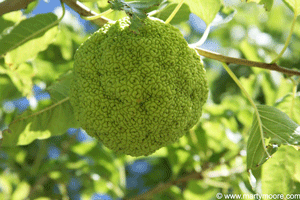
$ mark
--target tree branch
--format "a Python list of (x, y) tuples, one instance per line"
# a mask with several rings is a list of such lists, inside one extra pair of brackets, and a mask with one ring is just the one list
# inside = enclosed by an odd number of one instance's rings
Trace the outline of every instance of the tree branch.
[(204, 172), (202, 171), (200, 172), (193, 172), (185, 176), (175, 180), (170, 181), (166, 183), (161, 183), (152, 189), (142, 194), (129, 199), (127, 200), (140, 200), (151, 199), (153, 195), (157, 194), (168, 189), (170, 187), (181, 183), (185, 183), (193, 179), (195, 179), (200, 180), (204, 178), (202, 174)]
[[(35, 0), (7, 0), (1, 3), (0, 4), (0, 16), (7, 13), (18, 10), (25, 9), (28, 5), (29, 4)], [(97, 15), (97, 13), (91, 10), (83, 4), (76, 0), (61, 0), (62, 2), (66, 4), (75, 11), (82, 16), (93, 16)], [(100, 26), (102, 26), (106, 23), (112, 21), (107, 18), (103, 17), (100, 17), (100, 18), (93, 20), (90, 21)]]
[(24, 9), (26, 9), (29, 4), (34, 1), (36, 0), (7, 0), (1, 3), (0, 4), (0, 16), (4, 15), (5, 14), (10, 12), (19, 10)]
[[(87, 16), (85, 17), (92, 16), (96, 16), (97, 14), (97, 13), (91, 10), (83, 4), (76, 0), (62, 0), (62, 2), (66, 4), (76, 12), (82, 16)], [(93, 20), (90, 21), (100, 26), (102, 26), (106, 23), (112, 21), (109, 19), (104, 17), (100, 17), (100, 18)]]
[(260, 62), (252, 61), (244, 59), (230, 57), (226, 56), (213, 52), (199, 48), (195, 48), (196, 51), (202, 56), (223, 62), (229, 64), (231, 63), (243, 65), (252, 67), (256, 67), (265, 69), (277, 71), (288, 75), (296, 75), (300, 76), (300, 71), (289, 69), (281, 67), (275, 63), (271, 64)]
[(29, 195), (28, 196), (29, 199), (33, 199), (33, 198), (36, 194), (36, 193), (39, 189), (41, 187), (50, 179), (45, 175), (44, 175), (40, 177), (31, 188), (30, 191)]
[(196, 172), (196, 171), (192, 172), (189, 174), (166, 183), (161, 183), (159, 184), (155, 187), (150, 190), (145, 192), (145, 193), (135, 196), (131, 198), (125, 198), (122, 200), (143, 200), (152, 199), (152, 196), (166, 190), (170, 187), (174, 185), (177, 185), (181, 183), (186, 183), (190, 181), (191, 180), (202, 180), (208, 178), (212, 178), (224, 176), (230, 176), (233, 174), (243, 173), (246, 169), (244, 167), (240, 167), (236, 169), (231, 170), (228, 174), (222, 174), (218, 172), (216, 172), (220, 174), (218, 174), (217, 175), (215, 171), (207, 171), (213, 169), (221, 164), (225, 164), (227, 165), (238, 156), (240, 156), (240, 151), (238, 151), (238, 153), (227, 160), (228, 161), (222, 162), (218, 162), (213, 164), (209, 162), (205, 162), (202, 166), (202, 168), (200, 172)]
[[(254, 67), (277, 71), (289, 75), (296, 75), (300, 76), (300, 71), (284, 68), (274, 63), (271, 64), (267, 63), (252, 61), (244, 59), (234, 58), (226, 56), (199, 48), (194, 49), (201, 55), (205, 57), (220, 61), (229, 64), (231, 63)], [(17, 10), (21, 9), (26, 8), (28, 4), (35, 0), (6, 0), (0, 4), (0, 16), (6, 13)], [(60, 0), (71, 8), (82, 16), (95, 16), (98, 14), (91, 10), (83, 4), (76, 0)], [(90, 21), (102, 27), (105, 23), (112, 21), (104, 17), (100, 17), (100, 18)]]

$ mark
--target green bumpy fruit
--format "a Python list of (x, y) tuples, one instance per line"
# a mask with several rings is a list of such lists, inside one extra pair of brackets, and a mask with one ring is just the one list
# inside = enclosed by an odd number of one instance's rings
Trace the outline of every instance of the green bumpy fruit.
[(202, 106), (207, 101), (208, 91), (205, 70), (199, 56), (194, 49), (190, 48), (178, 29), (159, 20), (147, 18), (137, 34), (129, 29), (130, 22), (127, 17), (113, 23), (109, 23), (105, 25), (92, 35), (76, 50), (74, 65), (74, 77), (71, 89), (70, 99), (74, 109), (75, 115), (81, 126), (89, 135), (98, 139), (107, 147), (118, 153), (123, 153), (133, 156), (139, 156), (152, 154), (157, 150), (174, 142), (187, 133), (198, 121), (202, 112)]

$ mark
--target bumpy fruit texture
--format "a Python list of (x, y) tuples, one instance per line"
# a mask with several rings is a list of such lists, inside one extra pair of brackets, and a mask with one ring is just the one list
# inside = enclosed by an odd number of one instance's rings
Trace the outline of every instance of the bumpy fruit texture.
[(198, 122), (202, 112), (202, 107), (206, 100), (208, 92), (205, 71), (199, 56), (194, 49), (189, 48), (187, 43), (178, 29), (157, 20), (146, 18), (144, 26), (140, 29), (140, 33), (134, 33), (129, 29), (130, 23), (129, 18), (124, 18), (113, 24), (107, 24), (96, 32), (85, 42), (80, 46), (75, 55), (74, 70), (74, 78), (72, 86), (70, 99), (75, 111), (75, 115), (81, 126), (89, 135), (98, 139), (107, 147), (118, 153), (123, 153), (133, 156), (139, 156), (152, 154), (157, 150), (176, 141)]

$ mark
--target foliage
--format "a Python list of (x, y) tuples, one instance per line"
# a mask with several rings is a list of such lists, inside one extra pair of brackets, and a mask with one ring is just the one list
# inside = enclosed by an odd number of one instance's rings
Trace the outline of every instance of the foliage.
[[(170, 24), (180, 29), (188, 43), (194, 45), (200, 55), (206, 53), (203, 59), (206, 71), (210, 94), (199, 123), (177, 142), (161, 149), (149, 156), (135, 158), (114, 152), (108, 149), (100, 142), (88, 136), (74, 120), (72, 107), (69, 101), (69, 88), (71, 84), (74, 52), (89, 36), (88, 27), (96, 27), (89, 23), (84, 26), (79, 26), (70, 13), (70, 8), (82, 15), (90, 15), (79, 2), (75, 7), (71, 0), (61, 1), (70, 6), (64, 13), (64, 7), (42, 14), (40, 5), (44, 1), (34, 0), (24, 11), (4, 12), (8, 8), (1, 5), (12, 1), (7, 0), (0, 3), (0, 13), (6, 13), (0, 17), (0, 137), (0, 199), (167, 199), (214, 199), (220, 197), (215, 195), (246, 195), (269, 194), (291, 195), (300, 193), (299, 152), (300, 95), (297, 90), (300, 65), (300, 22), (298, 16), (300, 12), (300, 0), (275, 1), (271, 0), (226, 1), (214, 0), (172, 0), (130, 1), (82, 0), (81, 2), (90, 9), (103, 12), (111, 8), (115, 10), (100, 20), (118, 20), (127, 14), (132, 18), (131, 25), (137, 34), (147, 14), (166, 21), (176, 7), (178, 13), (170, 20)], [(220, 54), (209, 54), (205, 49), (218, 52)]]

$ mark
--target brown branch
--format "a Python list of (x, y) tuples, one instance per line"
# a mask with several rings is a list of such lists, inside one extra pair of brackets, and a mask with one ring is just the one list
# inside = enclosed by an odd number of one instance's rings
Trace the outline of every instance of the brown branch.
[(28, 196), (29, 199), (33, 199), (33, 198), (36, 194), (36, 192), (50, 179), (45, 175), (44, 175), (40, 177), (31, 188)]
[[(205, 162), (202, 166), (202, 170), (199, 172), (192, 172), (189, 174), (174, 180), (172, 180), (166, 183), (161, 183), (155, 187), (148, 191), (144, 193), (131, 198), (125, 198), (122, 200), (143, 200), (152, 199), (152, 196), (166, 190), (171, 186), (189, 182), (191, 180), (202, 180), (206, 178), (213, 178), (208, 171), (213, 169), (221, 164), (229, 165), (229, 164), (232, 160), (236, 159), (237, 156), (241, 156), (239, 150), (238, 153), (230, 158), (226, 161), (224, 162), (220, 162), (220, 161), (216, 163)], [(246, 170), (242, 167), (237, 169), (231, 170), (231, 174), (243, 173)], [(223, 174), (219, 174), (219, 176), (223, 176)], [(212, 172), (214, 171), (209, 171)]]
[[(0, 16), (7, 13), (18, 10), (25, 9), (28, 5), (30, 3), (34, 1), (35, 0), (7, 0), (1, 3), (0, 4)], [(62, 0), (62, 2), (66, 4), (71, 8), (82, 16), (86, 16), (85, 17), (89, 16), (93, 16), (97, 15), (97, 13), (91, 10), (83, 4), (76, 0)], [(102, 26), (106, 23), (112, 21), (107, 18), (103, 17), (100, 17), (100, 18), (93, 20), (90, 21), (100, 26)]]
[(213, 52), (199, 48), (195, 48), (196, 51), (202, 56), (223, 62), (229, 64), (231, 63), (243, 65), (252, 67), (256, 67), (265, 69), (277, 71), (288, 75), (296, 75), (300, 76), (300, 71), (284, 68), (280, 66), (275, 63), (268, 64), (268, 63), (259, 62), (247, 60), (246, 59), (234, 58), (226, 56)]
[(127, 199), (130, 200), (142, 200), (151, 199), (153, 195), (157, 194), (168, 189), (170, 187), (174, 185), (177, 185), (181, 183), (185, 183), (191, 180), (195, 179), (200, 180), (204, 178), (202, 174), (203, 171), (199, 172), (193, 172), (185, 176), (175, 180), (170, 181), (166, 183), (161, 183), (152, 189), (140, 195)]
[(4, 15), (5, 14), (10, 12), (19, 10), (24, 9), (26, 9), (29, 4), (34, 1), (36, 0), (7, 0), (1, 3), (0, 4), (0, 16)]
[[(93, 16), (97, 15), (97, 13), (91, 10), (83, 4), (76, 0), (62, 0), (62, 2), (66, 4), (75, 11), (82, 16), (88, 17), (89, 16)], [(90, 21), (100, 26), (102, 26), (106, 23), (112, 21), (109, 19), (104, 17), (100, 17), (100, 18), (93, 20)]]

